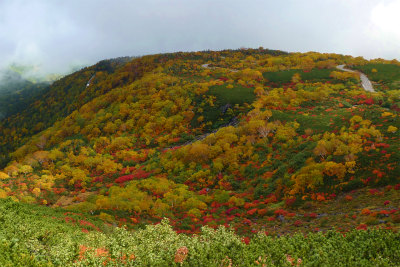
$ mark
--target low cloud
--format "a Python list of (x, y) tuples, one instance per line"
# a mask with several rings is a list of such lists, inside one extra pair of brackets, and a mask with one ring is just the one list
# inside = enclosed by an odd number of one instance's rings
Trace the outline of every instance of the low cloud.
[(123, 56), (135, 56), (154, 53), (247, 47), (262, 47), (290, 51), (313, 51), (342, 53), (369, 58), (373, 57), (400, 58), (400, 36), (397, 27), (400, 22), (396, 13), (400, 8), (400, 1), (346, 0), (271, 1), (203, 0), (151, 0), (147, 1), (127, 0), (71, 0), (65, 1), (43, 0), (32, 1), (26, 0), (1, 0), (0, 5), (0, 68), (13, 63), (32, 65), (41, 73), (59, 73), (69, 71), (73, 66), (92, 64), (102, 59)]

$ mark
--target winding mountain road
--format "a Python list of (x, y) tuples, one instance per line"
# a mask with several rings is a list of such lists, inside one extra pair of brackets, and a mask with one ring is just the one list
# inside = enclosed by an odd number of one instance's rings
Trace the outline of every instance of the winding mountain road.
[(366, 91), (371, 92), (375, 92), (375, 91), (371, 82), (366, 75), (358, 71), (351, 70), (349, 69), (344, 69), (345, 65), (338, 65), (336, 68), (343, 71), (355, 73), (358, 73), (360, 76), (362, 86)]

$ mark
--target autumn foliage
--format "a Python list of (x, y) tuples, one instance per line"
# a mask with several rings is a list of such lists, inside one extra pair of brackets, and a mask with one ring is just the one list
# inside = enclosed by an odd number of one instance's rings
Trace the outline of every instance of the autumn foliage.
[[(294, 208), (306, 201), (328, 202), (342, 192), (368, 186), (395, 185), (400, 171), (398, 162), (399, 144), (398, 128), (400, 123), (397, 111), (386, 109), (398, 102), (400, 94), (395, 90), (368, 93), (363, 90), (354, 74), (342, 72), (334, 68), (338, 64), (359, 65), (369, 64), (367, 60), (334, 54), (306, 53), (287, 53), (262, 49), (246, 49), (153, 55), (139, 58), (100, 62), (55, 82), (43, 97), (25, 110), (0, 122), (0, 148), (5, 156), (2, 160), (4, 167), (0, 173), (0, 197), (9, 197), (24, 202), (60, 206), (100, 215), (106, 221), (118, 220), (122, 223), (158, 222), (162, 217), (171, 217), (173, 226), (183, 232), (198, 232), (201, 226), (244, 225), (250, 230), (255, 223), (254, 218), (269, 221), (294, 218), (298, 227), (303, 224), (294, 213), (282, 208)], [(177, 256), (178, 262), (183, 262), (186, 254)], [(309, 213), (308, 219), (315, 219), (314, 213)], [(351, 202), (350, 196), (344, 198)]]

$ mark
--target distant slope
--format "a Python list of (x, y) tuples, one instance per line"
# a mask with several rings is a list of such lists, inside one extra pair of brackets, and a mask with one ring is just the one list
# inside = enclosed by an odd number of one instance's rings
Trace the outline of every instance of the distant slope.
[(48, 87), (49, 83), (47, 82), (34, 83), (24, 78), (18, 73), (10, 71), (6, 72), (0, 73), (0, 120), (19, 112), (23, 110), (32, 103), (34, 98)]
[[(0, 156), (0, 166), (4, 166), (8, 160), (8, 155), (14, 149), (23, 143), (33, 135), (45, 129), (51, 125), (56, 121), (63, 118), (95, 97), (102, 94), (111, 89), (133, 80), (143, 72), (140, 65), (140, 60), (124, 67), (129, 69), (137, 67), (137, 70), (128, 74), (125, 69), (121, 69), (130, 58), (118, 58), (120, 59), (104, 60), (89, 68), (85, 68), (79, 71), (65, 77), (37, 93), (32, 89), (39, 85), (34, 85), (26, 81), (24, 83), (30, 85), (23, 91), (27, 101), (26, 105), (12, 106), (13, 115), (8, 117), (0, 122)], [(9, 94), (4, 96), (3, 101), (12, 101), (16, 96), (10, 92), (14, 92), (7, 87)], [(118, 72), (114, 80), (106, 80), (106, 76), (116, 71)], [(96, 77), (90, 87), (85, 86), (92, 76)]]
[[(308, 229), (308, 221), (319, 217), (312, 210), (321, 203), (332, 205), (343, 200), (356, 202), (357, 190), (372, 191), (372, 195), (390, 195), (389, 202), (366, 208), (376, 217), (347, 221), (342, 210), (336, 220), (343, 221), (342, 229), (378, 225), (396, 229), (400, 222), (397, 217), (400, 161), (399, 115), (396, 109), (387, 109), (398, 102), (400, 94), (397, 90), (366, 92), (361, 86), (357, 75), (335, 69), (340, 64), (356, 65), (369, 63), (360, 59), (335, 54), (305, 53), (286, 53), (261, 49), (243, 49), (239, 50), (162, 54), (133, 59), (123, 62), (104, 61), (66, 77), (53, 84), (49, 91), (26, 110), (7, 119), (2, 129), (2, 147), (9, 157), (9, 162), (2, 172), (1, 196), (9, 196), (24, 202), (58, 206), (87, 212), (113, 222), (129, 223), (139, 228), (143, 225), (158, 222), (164, 217), (169, 217), (175, 230), (188, 233), (198, 233), (202, 226), (230, 225), (241, 234), (250, 235), (255, 231), (268, 229), (276, 234), (280, 233), (282, 225), (291, 229)], [(321, 218), (319, 227), (326, 229), (326, 220)], [(393, 209), (383, 209), (381, 205), (393, 205)], [(349, 210), (359, 213), (358, 207)]]

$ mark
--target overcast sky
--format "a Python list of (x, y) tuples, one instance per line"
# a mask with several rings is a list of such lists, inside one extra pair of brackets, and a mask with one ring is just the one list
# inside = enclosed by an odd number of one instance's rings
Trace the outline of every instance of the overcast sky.
[(37, 65), (41, 70), (48, 72), (67, 72), (73, 65), (93, 64), (102, 59), (123, 56), (135, 56), (147, 54), (180, 51), (217, 50), (231, 48), (249, 47), (254, 48), (260, 47), (290, 51), (307, 51), (332, 52), (370, 58), (382, 57), (387, 59), (400, 58), (400, 0), (210, 0), (21, 0), (0, 0), (0, 68), (12, 62)]

